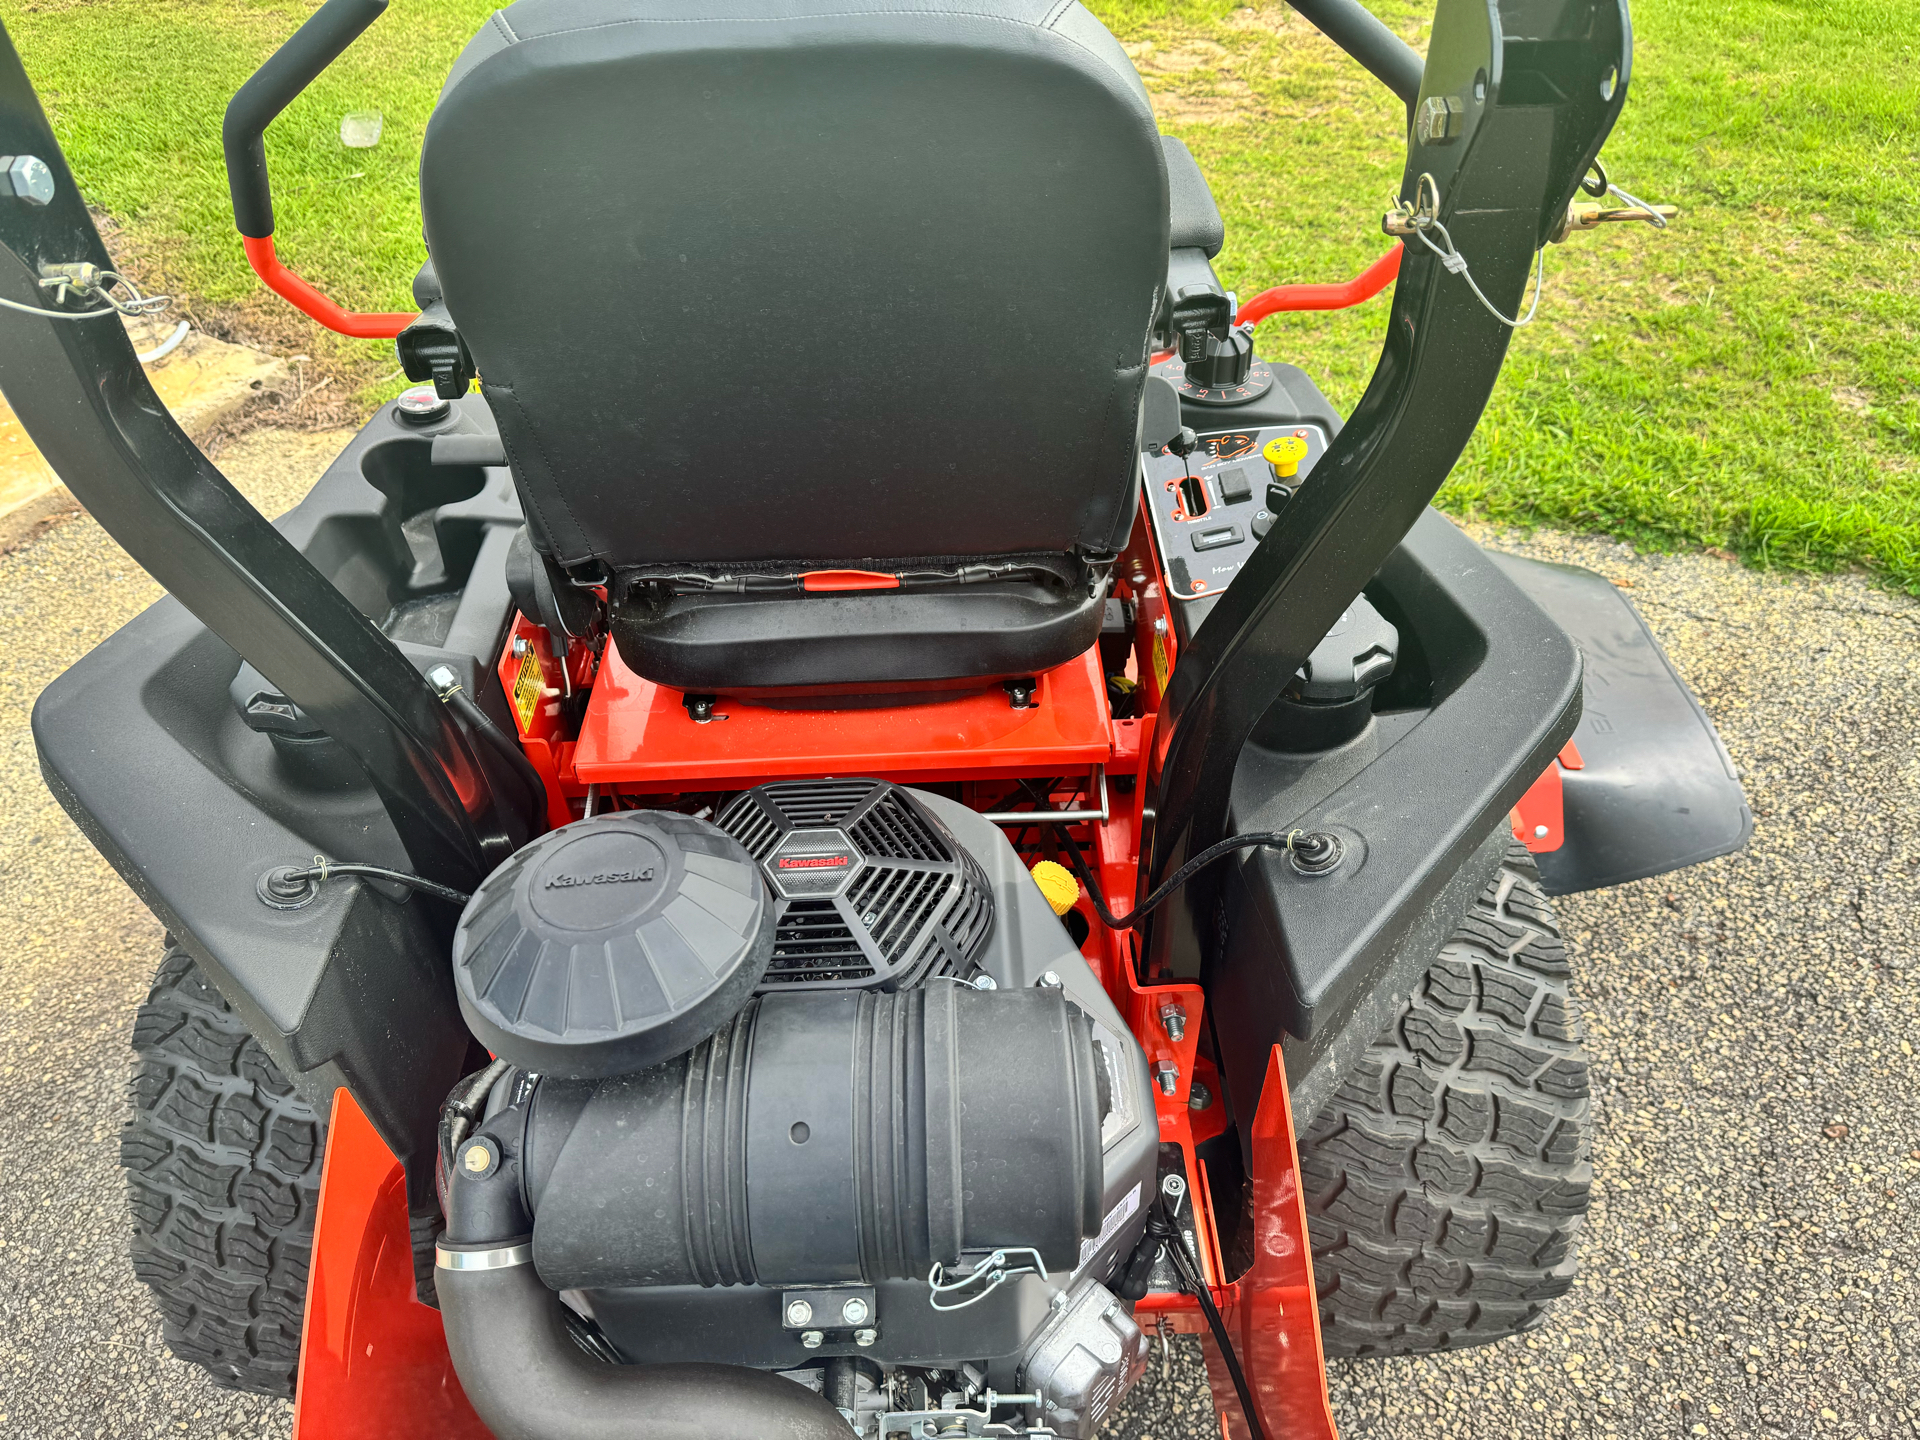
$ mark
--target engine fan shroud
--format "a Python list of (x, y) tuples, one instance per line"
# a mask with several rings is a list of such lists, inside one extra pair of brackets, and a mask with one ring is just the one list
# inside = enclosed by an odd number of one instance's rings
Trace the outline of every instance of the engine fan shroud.
[(969, 979), (994, 923), (993, 895), (978, 865), (941, 822), (903, 788), (874, 778), (778, 782), (739, 794), (716, 817), (716, 825), (739, 841), (759, 865), (777, 904), (775, 952), (759, 988), (763, 992), (802, 989), (897, 989), (939, 974)]

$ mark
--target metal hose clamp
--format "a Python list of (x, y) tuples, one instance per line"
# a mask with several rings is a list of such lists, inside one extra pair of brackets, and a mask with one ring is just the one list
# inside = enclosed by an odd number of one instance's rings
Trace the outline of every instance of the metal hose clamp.
[(504, 1269), (532, 1263), (531, 1241), (523, 1241), (509, 1245), (478, 1250), (451, 1249), (443, 1245), (436, 1245), (435, 1262), (437, 1268), (453, 1271), (480, 1271)]

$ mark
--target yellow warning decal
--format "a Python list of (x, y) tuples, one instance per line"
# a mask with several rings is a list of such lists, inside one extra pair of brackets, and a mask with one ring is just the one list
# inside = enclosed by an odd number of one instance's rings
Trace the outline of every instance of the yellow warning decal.
[(1164, 637), (1156, 633), (1153, 643), (1151, 655), (1156, 684), (1157, 693), (1165, 693), (1171, 668)]
[(531, 646), (521, 657), (520, 666), (512, 690), (512, 701), (522, 733), (530, 733), (537, 706), (542, 694), (543, 686), (540, 664)]

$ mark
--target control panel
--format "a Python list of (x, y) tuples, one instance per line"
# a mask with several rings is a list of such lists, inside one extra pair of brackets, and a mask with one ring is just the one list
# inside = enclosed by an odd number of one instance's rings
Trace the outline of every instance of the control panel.
[(1189, 602), (1224, 592), (1328, 446), (1328, 431), (1310, 422), (1205, 432), (1184, 456), (1174, 447), (1141, 455), (1145, 498), (1168, 577), (1169, 595)]

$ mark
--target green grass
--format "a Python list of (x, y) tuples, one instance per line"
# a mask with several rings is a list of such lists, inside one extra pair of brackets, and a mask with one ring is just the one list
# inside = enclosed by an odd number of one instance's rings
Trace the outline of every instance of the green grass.
[[(260, 287), (242, 254), (227, 189), (219, 132), (226, 102), (257, 66), (318, 7), (296, 0), (15, 0), (0, 11), (90, 203), (109, 212), (122, 230), (118, 241), (156, 285), (180, 292), (232, 329), (346, 360), (358, 379), (395, 367), (390, 342), (336, 342)], [(424, 259), (417, 197), (417, 160), (426, 122), (453, 58), (495, 7), (487, 0), (400, 0), (272, 124), (266, 141), (275, 208), (275, 242), (281, 260), (348, 308), (386, 310), (406, 306), (412, 277)], [(341, 115), (370, 108), (384, 113), (383, 134), (373, 150), (348, 150), (338, 139)]]
[[(1916, 14), (1892, 0), (1638, 0), (1635, 66), (1627, 109), (1605, 154), (1614, 179), (1647, 198), (1680, 204), (1684, 217), (1665, 234), (1629, 225), (1552, 248), (1541, 321), (1520, 333), (1480, 429), (1440, 497), (1445, 508), (1497, 520), (1603, 531), (1655, 548), (1724, 547), (1759, 565), (1818, 570), (1860, 566), (1912, 592), (1917, 568)], [(1346, 277), (1382, 251), (1377, 218), (1401, 167), (1399, 104), (1290, 11), (1203, 0), (1098, 0), (1095, 7), (1136, 54), (1169, 131), (1184, 136), (1207, 170), (1230, 227), (1222, 275), (1245, 295), (1276, 282)], [(238, 327), (314, 348), (254, 286), (232, 231), (217, 137), (225, 98), (309, 10), (286, 0), (29, 0), (4, 15), (90, 197), (121, 223), (126, 245), (165, 279)], [(486, 0), (402, 0), (269, 131), (281, 253), (288, 263), (350, 306), (395, 307), (423, 256), (413, 187), (421, 131), (448, 64), (491, 7)], [(1303, 364), (1342, 408), (1357, 399), (1377, 353), (1384, 300), (1350, 312), (1266, 321), (1262, 353)], [(336, 138), (339, 115), (357, 107), (383, 110), (387, 129), (376, 151), (345, 151)], [(355, 361), (362, 385), (392, 371), (385, 347), (338, 342), (327, 353)], [(1419, 46), (1427, 12), (1406, 0), (1373, 0), (1379, 14)]]

